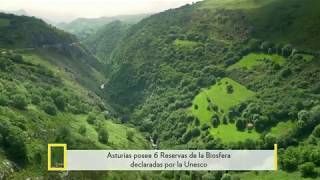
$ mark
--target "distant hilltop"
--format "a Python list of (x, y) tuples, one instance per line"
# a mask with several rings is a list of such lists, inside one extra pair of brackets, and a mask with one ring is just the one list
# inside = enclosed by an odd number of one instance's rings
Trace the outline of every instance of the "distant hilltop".
[(23, 16), (28, 16), (29, 15), (25, 10), (21, 9), (20, 10), (10, 11), (0, 10), (0, 12), (4, 13), (17, 15), (20, 16), (25, 15)]

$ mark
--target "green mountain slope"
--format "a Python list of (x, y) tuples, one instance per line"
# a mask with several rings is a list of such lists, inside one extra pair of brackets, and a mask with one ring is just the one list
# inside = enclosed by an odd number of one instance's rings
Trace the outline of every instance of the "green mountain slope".
[(300, 0), (241, 0), (237, 1), (231, 0), (222, 1), (218, 0), (207, 0), (202, 3), (200, 7), (201, 9), (220, 10), (218, 9), (233, 10), (238, 10), (242, 12), (248, 20), (253, 29), (252, 30), (253, 36), (260, 39), (264, 38), (276, 43), (289, 43), (301, 48), (317, 50), (319, 49), (319, 28), (319, 2), (314, 0), (298, 1)]
[(112, 55), (112, 53), (117, 47), (119, 43), (125, 35), (130, 25), (122, 22), (120, 21), (114, 21), (97, 30), (98, 31), (94, 34), (88, 37), (84, 42), (84, 43), (92, 53), (96, 55), (103, 63), (110, 64), (110, 60)]
[[(47, 173), (47, 143), (67, 143), (69, 149), (149, 149), (149, 144), (144, 135), (135, 129), (119, 123), (112, 108), (97, 94), (101, 93), (100, 84), (106, 81), (102, 72), (100, 63), (82, 45), (78, 43), (75, 37), (54, 28), (37, 19), (30, 17), (0, 14), (2, 19), (0, 29), (1, 35), (0, 46), (0, 179), (26, 179), (30, 178), (51, 179), (61, 179), (61, 173)], [(89, 173), (83, 174), (75, 172), (70, 174), (68, 178), (102, 179), (110, 177), (117, 178), (135, 176), (140, 177), (139, 173), (126, 174), (110, 173)], [(33, 26), (27, 29), (23, 29), (25, 23)]]
[[(119, 22), (114, 22), (100, 30), (98, 34), (87, 41), (90, 50), (109, 67), (100, 69), (103, 65), (73, 36), (51, 27), (34, 18), (3, 15), (0, 24), (1, 39), (0, 75), (0, 160), (10, 163), (5, 167), (0, 163), (0, 172), (13, 179), (26, 179), (30, 177), (43, 177), (47, 179), (58, 179), (61, 174), (45, 172), (45, 145), (49, 142), (66, 142), (71, 148), (92, 149), (150, 149), (145, 137), (151, 137), (160, 149), (272, 149), (275, 143), (279, 145), (279, 171), (276, 175), (272, 172), (120, 172), (97, 172), (92, 173), (72, 172), (65, 178), (84, 179), (263, 179), (318, 179), (320, 168), (320, 61), (318, 37), (319, 28), (318, 21), (320, 13), (317, 0), (206, 0), (201, 2), (153, 15), (129, 27)], [(23, 22), (31, 23), (34, 27), (25, 33), (29, 37), (23, 37)], [(9, 29), (15, 27), (20, 27), (9, 35)], [(128, 131), (134, 132), (134, 137), (128, 137)], [(101, 133), (105, 135), (109, 131), (109, 137), (101, 138)], [(103, 90), (98, 88), (101, 83), (105, 84)], [(103, 73), (105, 70), (109, 73), (106, 79)], [(98, 94), (107, 99), (101, 100)]]
[(88, 88), (98, 92), (100, 84), (104, 83), (105, 79), (103, 76), (104, 69), (94, 56), (83, 46), (78, 41), (76, 37), (70, 34), (66, 33), (51, 26), (38, 19), (25, 16), (17, 16), (5, 14), (0, 14), (0, 18), (3, 22), (0, 28), (0, 48), (16, 50), (20, 50), (24, 53), (35, 54), (55, 65), (72, 73), (76, 80)]
[(316, 50), (320, 50), (320, 46), (319, 42), (320, 38), (319, 32), (320, 30), (319, 17), (320, 19), (319, 10), (320, 2), (313, 0), (307, 0), (302, 2), (297, 0), (281, 0), (260, 8), (256, 10), (248, 12), (251, 21), (255, 28), (254, 36), (258, 38), (265, 38), (273, 42), (278, 43), (290, 43), (298, 47)]
[[(320, 70), (317, 35), (315, 32), (319, 32), (317, 19), (320, 14), (318, 2), (310, 0), (306, 1), (272, 0), (267, 1), (257, 0), (230, 1), (208, 0), (202, 2), (167, 11), (151, 16), (132, 26), (112, 54), (112, 67), (114, 71), (106, 87), (109, 100), (122, 117), (122, 121), (132, 123), (154, 138), (160, 148), (220, 149), (271, 149), (274, 143), (278, 143), (280, 148), (280, 166), (283, 171), (282, 178), (296, 176), (287, 172), (301, 173), (301, 179), (308, 177), (317, 177), (319, 162), (310, 156), (297, 155), (296, 159), (292, 159), (292, 153), (305, 152), (313, 148), (310, 154), (319, 152), (319, 137), (316, 132), (319, 127), (319, 86)], [(313, 173), (306, 173), (301, 169), (311, 164)], [(283, 124), (287, 124), (288, 132), (282, 132), (274, 129), (283, 128)], [(218, 173), (208, 174), (200, 173), (194, 176), (214, 176)], [(265, 179), (273, 177), (263, 174)], [(231, 175), (238, 176), (236, 172)], [(252, 178), (250, 173), (247, 178)]]
[(39, 47), (43, 45), (47, 45), (68, 44), (73, 42), (77, 39), (73, 35), (67, 34), (62, 31), (52, 27), (48, 25), (43, 21), (39, 19), (32, 18), (25, 16), (17, 16), (10, 14), (6, 14), (0, 13), (0, 21), (3, 23), (0, 23), (0, 34), (1, 32), (0, 41), (0, 46), (1, 48), (5, 47), (10, 48), (30, 48)]

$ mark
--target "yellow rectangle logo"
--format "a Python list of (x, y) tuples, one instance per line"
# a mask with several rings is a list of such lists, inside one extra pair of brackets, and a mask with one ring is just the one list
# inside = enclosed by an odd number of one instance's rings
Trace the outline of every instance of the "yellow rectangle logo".
[[(48, 171), (66, 171), (67, 169), (67, 144), (48, 144)], [(58, 166), (59, 167), (53, 167), (52, 164), (52, 148), (63, 148), (63, 160), (62, 167)]]

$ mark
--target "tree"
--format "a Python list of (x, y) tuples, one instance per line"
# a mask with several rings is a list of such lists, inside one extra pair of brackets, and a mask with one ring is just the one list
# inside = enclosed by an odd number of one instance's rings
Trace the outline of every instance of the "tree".
[(181, 141), (183, 141), (181, 142), (185, 144), (190, 141), (192, 137), (192, 135), (191, 131), (187, 131), (182, 137)]
[(265, 136), (265, 138), (264, 139), (266, 147), (273, 147), (277, 140), (276, 137), (269, 133)]
[(213, 127), (217, 127), (220, 123), (219, 117), (216, 115), (214, 117), (213, 115), (212, 122)]
[(304, 164), (300, 166), (301, 175), (304, 177), (310, 177), (314, 176), (315, 172), (315, 164), (311, 162), (308, 162), (304, 163)]
[(290, 171), (291, 171), (295, 170), (297, 166), (297, 162), (296, 159), (288, 158), (283, 158), (282, 162), (283, 166), (284, 169)]
[(210, 109), (211, 109), (216, 112), (217, 112), (219, 111), (219, 107), (216, 105), (212, 103), (208, 104), (210, 105)]
[(297, 170), (296, 169), (297, 167), (299, 162), (298, 161), (299, 156), (299, 152), (296, 152), (296, 150), (294, 148), (290, 147), (284, 152), (282, 159), (281, 157), (281, 161), (280, 161), (284, 170), (291, 171)]
[(230, 108), (228, 112), (228, 115), (229, 119), (232, 119), (240, 114), (239, 111), (235, 108)]
[(315, 127), (312, 133), (314, 136), (320, 138), (320, 125), (319, 125)]
[(85, 135), (87, 131), (87, 130), (85, 125), (81, 125), (79, 129), (79, 133), (82, 135)]
[(228, 86), (227, 84), (226, 90), (228, 94), (232, 94), (234, 91), (233, 87), (230, 83)]
[[(309, 153), (309, 160), (315, 164), (317, 166), (319, 166), (320, 164), (320, 149), (314, 148), (312, 152)], [(318, 140), (316, 138), (316, 143), (314, 144), (316, 144)]]
[(144, 119), (141, 123), (140, 130), (143, 131), (148, 132), (152, 132), (153, 128), (153, 124), (151, 120), (148, 118), (146, 119)]
[(127, 130), (126, 134), (127, 138), (129, 141), (133, 141), (134, 136), (134, 132), (131, 130)]
[(61, 126), (57, 131), (57, 136), (56, 141), (59, 143), (63, 143), (68, 144), (68, 147), (73, 147), (77, 144), (71, 132), (71, 129), (69, 127), (65, 126)]
[(12, 97), (13, 106), (18, 109), (23, 110), (25, 110), (28, 104), (26, 96), (22, 94), (17, 94)]
[(59, 138), (64, 139), (70, 136), (71, 136), (71, 130), (68, 128), (64, 126), (60, 128), (59, 127), (58, 134)]
[(310, 117), (310, 113), (309, 112), (305, 110), (301, 110), (300, 112), (299, 110), (298, 116), (298, 120), (301, 120), (306, 122)]
[(282, 55), (285, 57), (287, 57), (291, 55), (292, 53), (292, 45), (288, 44), (284, 46), (281, 51), (282, 51)]
[(17, 128), (11, 128), (10, 131), (9, 135), (6, 138), (7, 145), (6, 146), (8, 154), (9, 152), (9, 157), (21, 164), (25, 164), (27, 160), (27, 149), (25, 144), (25, 140), (23, 137), (23, 132)]
[(260, 49), (266, 53), (267, 53), (269, 49), (272, 49), (273, 45), (272, 43), (266, 41), (264, 42), (260, 45)]
[(316, 105), (318, 106), (314, 106), (310, 111), (311, 115), (309, 124), (310, 123), (311, 124), (315, 124), (320, 123), (320, 105)]
[(99, 141), (104, 144), (107, 144), (109, 139), (109, 135), (108, 131), (104, 128), (102, 128), (99, 130), (98, 137)]
[(254, 140), (250, 139), (246, 138), (248, 139), (245, 139), (244, 143), (243, 143), (245, 148), (248, 149), (255, 149), (256, 145), (256, 142)]
[(31, 99), (32, 104), (37, 105), (41, 102), (41, 97), (40, 96), (36, 94), (32, 94)]
[(91, 111), (88, 115), (87, 120), (88, 123), (92, 125), (93, 124), (95, 124), (96, 118), (96, 114), (92, 112)]
[(46, 102), (41, 103), (43, 104), (41, 105), (43, 110), (48, 114), (53, 116), (57, 114), (57, 109), (55, 105), (53, 103), (45, 101)]
[(1, 92), (0, 97), (0, 106), (7, 106), (9, 103), (9, 97)]
[(196, 137), (200, 135), (200, 129), (199, 128), (196, 128), (192, 129), (191, 133), (193, 137)]
[(205, 123), (201, 125), (201, 130), (206, 130), (210, 128), (211, 127), (207, 124), (209, 123)]
[(62, 95), (62, 92), (57, 89), (52, 89), (49, 93), (51, 98), (53, 99), (57, 98), (57, 97)]
[(54, 102), (56, 106), (60, 111), (64, 111), (66, 104), (66, 99), (64, 98), (65, 97), (61, 95), (59, 96), (54, 99)]
[(290, 68), (286, 68), (282, 70), (281, 71), (280, 73), (281, 77), (285, 78), (291, 75), (292, 73), (291, 69)]
[(238, 119), (236, 122), (236, 124), (237, 130), (242, 131), (244, 130), (246, 126), (246, 122), (242, 119)]
[(195, 120), (194, 119), (195, 123), (195, 126), (200, 126), (200, 122), (198, 118), (194, 118)]
[(228, 119), (226, 115), (224, 115), (223, 118), (223, 124), (228, 124)]
[(0, 124), (0, 144), (4, 149), (6, 152), (8, 157), (17, 163), (24, 165), (27, 161), (27, 154), (25, 140), (25, 135), (23, 131), (19, 128), (10, 124), (9, 120), (5, 119), (1, 119)]

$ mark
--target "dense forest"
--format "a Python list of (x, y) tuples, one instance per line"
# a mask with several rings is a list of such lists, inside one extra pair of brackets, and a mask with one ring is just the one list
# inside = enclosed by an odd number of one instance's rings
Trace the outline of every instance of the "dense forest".
[[(60, 179), (65, 177), (62, 173), (47, 173), (47, 143), (67, 143), (69, 149), (148, 149), (149, 145), (144, 136), (134, 128), (121, 124), (114, 114), (113, 108), (101, 98), (104, 94), (99, 86), (106, 81), (105, 70), (99, 61), (84, 46), (77, 42), (76, 37), (46, 24), (41, 20), (24, 16), (17, 16), (0, 13), (0, 30), (1, 34), (0, 59), (0, 145), (0, 179), (26, 179), (30, 178), (51, 179)], [(75, 176), (71, 173), (70, 177), (76, 179), (83, 178), (95, 179), (108, 177), (106, 173), (91, 173), (87, 174), (75, 173)], [(109, 177), (129, 176), (125, 175), (111, 174)], [(32, 24), (31, 28), (22, 28), (26, 24)], [(134, 177), (140, 173), (133, 173), (128, 175)]]
[[(280, 168), (286, 172), (300, 172), (302, 177), (315, 177), (319, 168), (319, 138), (317, 134), (320, 120), (319, 87), (320, 71), (318, 42), (320, 26), (318, 24), (319, 15), (318, 1), (291, 1), (287, 0), (271, 1), (206, 1), (157, 14), (143, 20), (128, 30), (108, 60), (112, 68), (111, 76), (106, 88), (109, 101), (119, 114), (122, 122), (134, 125), (151, 136), (161, 149), (271, 149), (276, 142), (280, 148)], [(306, 173), (306, 168), (311, 171)], [(105, 49), (109, 49), (106, 43)]]
[[(29, 177), (42, 177), (50, 179), (204, 179), (212, 180), (265, 179), (320, 179), (320, 42), (320, 3), (316, 0), (206, 0), (196, 3), (190, 4), (146, 17), (137, 23), (116, 20), (95, 28), (94, 33), (85, 33), (89, 27), (83, 27), (77, 37), (49, 25), (38, 19), (22, 16), (0, 14), (0, 163), (0, 177), (12, 179), (25, 179)], [(276, 174), (272, 172), (227, 172), (223, 171), (197, 172), (98, 172), (47, 173), (45, 169), (46, 157), (46, 144), (56, 142), (67, 143), (69, 149), (151, 149), (150, 137), (159, 149), (273, 149), (274, 143), (279, 145), (279, 170)]]

